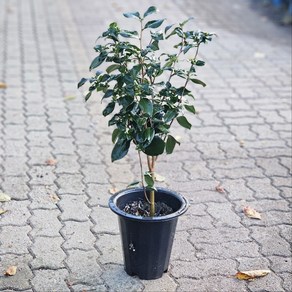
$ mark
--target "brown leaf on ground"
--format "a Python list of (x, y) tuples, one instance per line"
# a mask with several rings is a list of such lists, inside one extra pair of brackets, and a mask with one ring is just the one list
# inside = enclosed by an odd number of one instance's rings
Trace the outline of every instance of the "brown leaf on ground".
[(225, 189), (224, 188), (221, 184), (220, 182), (215, 188), (216, 191), (220, 193), (226, 193)]
[(50, 197), (51, 201), (56, 204), (57, 203), (61, 200), (60, 199), (56, 194), (51, 194)]
[(6, 89), (7, 87), (6, 83), (0, 82), (0, 89)]
[(109, 189), (109, 193), (112, 194), (114, 194), (118, 192), (118, 189), (114, 187), (114, 188)]
[(6, 202), (11, 200), (11, 197), (4, 193), (1, 193), (0, 191), (0, 202)]
[(48, 159), (44, 162), (48, 165), (53, 166), (57, 164), (57, 160), (53, 159)]
[(155, 175), (155, 181), (158, 182), (164, 182), (165, 181), (165, 177), (162, 176), (156, 173), (155, 173), (154, 177)]
[(242, 140), (240, 140), (240, 147), (242, 147), (243, 148), (245, 144), (246, 143)]
[(252, 270), (250, 271), (239, 271), (235, 276), (237, 279), (242, 280), (252, 280), (256, 278), (263, 277), (267, 275), (272, 271), (268, 270)]
[(1, 209), (0, 210), (0, 215), (1, 215), (7, 212), (7, 210)]
[(11, 266), (6, 269), (8, 270), (6, 270), (4, 275), (9, 276), (14, 276), (16, 274), (17, 270), (17, 266)]
[(249, 206), (247, 206), (243, 208), (243, 211), (246, 216), (253, 219), (257, 219), (261, 220), (262, 218), (261, 219), (261, 214), (251, 207)]
[(67, 100), (72, 100), (76, 99), (76, 96), (74, 95), (67, 95), (69, 96), (65, 96), (64, 99)]

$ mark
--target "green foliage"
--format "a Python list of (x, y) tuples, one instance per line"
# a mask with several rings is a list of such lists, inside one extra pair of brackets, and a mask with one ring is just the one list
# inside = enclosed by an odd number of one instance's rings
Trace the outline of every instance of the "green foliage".
[[(106, 105), (102, 113), (105, 117), (110, 115), (109, 126), (114, 126), (112, 137), (114, 145), (112, 152), (112, 161), (123, 158), (128, 152), (130, 145), (134, 145), (137, 151), (142, 152), (151, 157), (160, 155), (164, 153), (171, 154), (179, 142), (170, 134), (171, 126), (175, 119), (184, 128), (190, 129), (191, 125), (184, 113), (196, 113), (193, 103), (192, 86), (207, 86), (204, 82), (197, 78), (196, 67), (205, 65), (205, 61), (198, 59), (199, 45), (211, 41), (213, 34), (200, 31), (186, 30), (190, 18), (178, 24), (164, 25), (165, 19), (147, 19), (158, 11), (155, 6), (151, 6), (142, 14), (135, 12), (123, 13), (125, 17), (137, 22), (138, 31), (123, 29), (115, 22), (110, 23), (109, 27), (98, 39), (98, 43), (94, 48), (97, 54), (91, 63), (89, 68), (93, 73), (92, 78), (82, 78), (78, 84), (78, 88), (89, 84), (88, 92), (85, 97), (85, 101), (89, 99), (93, 92), (99, 92), (102, 100), (106, 99)], [(154, 180), (151, 174), (153, 170), (149, 169), (149, 173), (143, 177), (150, 189), (154, 187)], [(145, 34), (149, 35), (149, 42), (144, 46)], [(93, 72), (99, 66), (103, 71)], [(168, 48), (164, 52), (161, 47)]]

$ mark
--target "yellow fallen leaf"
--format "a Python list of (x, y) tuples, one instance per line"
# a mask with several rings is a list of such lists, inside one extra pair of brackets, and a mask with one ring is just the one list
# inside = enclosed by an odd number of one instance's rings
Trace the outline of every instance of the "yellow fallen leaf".
[(6, 202), (11, 200), (11, 197), (4, 193), (1, 193), (0, 191), (0, 202)]
[(45, 163), (48, 165), (53, 166), (57, 164), (57, 160), (53, 159), (47, 159)]
[(158, 182), (164, 182), (165, 181), (165, 177), (162, 176), (156, 173), (155, 174), (155, 181)]
[(109, 193), (112, 194), (114, 194), (118, 192), (118, 189), (116, 188), (111, 188), (110, 190), (109, 188)]
[(1, 215), (7, 212), (7, 210), (1, 209), (0, 210), (0, 215)]
[(251, 207), (249, 206), (247, 206), (243, 208), (243, 211), (246, 216), (250, 218), (257, 219), (261, 220), (261, 214)]
[(17, 266), (12, 266), (8, 267), (9, 268), (5, 271), (5, 275), (8, 276), (14, 276), (16, 274), (17, 270)]
[(60, 202), (60, 198), (55, 194), (51, 194), (50, 197), (51, 201), (56, 204), (59, 200)]
[(216, 191), (220, 193), (226, 193), (224, 188), (221, 184), (220, 182), (215, 188)]
[(67, 100), (73, 100), (77, 97), (73, 95), (67, 95), (69, 96), (65, 96), (64, 99)]
[(0, 89), (4, 89), (7, 88), (7, 87), (6, 83), (0, 82)]
[(252, 270), (250, 271), (241, 271), (236, 273), (235, 277), (240, 280), (251, 280), (256, 278), (263, 277), (270, 273), (272, 271), (268, 270)]

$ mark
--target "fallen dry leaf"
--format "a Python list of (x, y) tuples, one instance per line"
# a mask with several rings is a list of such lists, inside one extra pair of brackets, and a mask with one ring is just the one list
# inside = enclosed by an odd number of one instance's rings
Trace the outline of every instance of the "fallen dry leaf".
[(244, 142), (243, 140), (240, 140), (240, 147), (243, 148), (245, 143)]
[(220, 193), (226, 193), (224, 188), (221, 184), (220, 182), (215, 188), (216, 191)]
[(9, 266), (7, 270), (6, 270), (4, 275), (9, 276), (14, 276), (16, 274), (17, 270), (17, 266), (10, 266), (10, 268)]
[(155, 174), (155, 181), (158, 182), (164, 182), (165, 181), (165, 177), (162, 176), (156, 173)]
[(51, 201), (56, 204), (59, 200), (60, 202), (60, 198), (55, 194), (51, 194), (50, 197)]
[(1, 215), (7, 212), (7, 210), (1, 209), (0, 210), (0, 215)]
[(111, 188), (110, 190), (109, 188), (109, 193), (112, 194), (114, 194), (118, 192), (118, 189), (116, 188)]
[(0, 82), (0, 89), (4, 89), (7, 88), (7, 87), (6, 83)]
[(236, 273), (235, 277), (240, 280), (251, 280), (256, 278), (263, 277), (270, 273), (272, 271), (268, 270), (252, 270), (250, 271), (241, 271)]
[(48, 165), (53, 166), (57, 164), (57, 160), (53, 159), (48, 159), (44, 162)]
[(65, 96), (64, 99), (67, 100), (73, 100), (77, 97), (73, 95), (67, 95), (69, 96)]
[(243, 208), (243, 211), (246, 216), (250, 218), (257, 219), (261, 220), (261, 214), (251, 207), (249, 206), (247, 206)]
[(0, 202), (6, 202), (11, 200), (11, 197), (4, 193), (1, 193), (0, 191)]

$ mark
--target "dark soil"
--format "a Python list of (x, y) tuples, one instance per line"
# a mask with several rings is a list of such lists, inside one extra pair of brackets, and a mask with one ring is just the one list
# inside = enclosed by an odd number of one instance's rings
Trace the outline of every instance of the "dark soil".
[[(124, 207), (123, 211), (129, 214), (133, 215), (146, 217), (150, 217), (150, 205), (149, 203), (145, 201), (140, 200), (138, 201), (133, 201), (129, 203)], [(173, 213), (173, 209), (163, 202), (156, 202), (155, 205), (155, 217), (168, 215), (169, 214)]]

